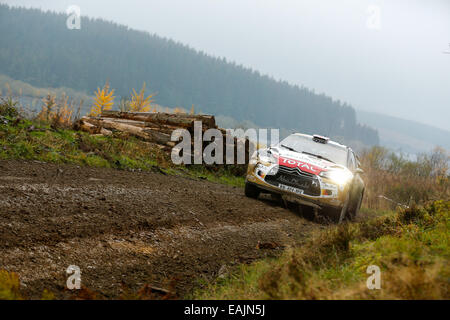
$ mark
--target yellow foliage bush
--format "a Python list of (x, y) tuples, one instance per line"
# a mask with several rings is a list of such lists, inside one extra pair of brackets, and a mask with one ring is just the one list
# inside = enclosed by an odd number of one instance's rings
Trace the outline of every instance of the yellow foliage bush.
[(179, 107), (176, 107), (173, 111), (173, 113), (178, 114), (184, 114), (186, 113), (185, 110)]
[(90, 116), (96, 116), (100, 115), (103, 111), (107, 110), (111, 110), (114, 103), (115, 96), (113, 96), (115, 90), (114, 89), (110, 90), (109, 83), (107, 82), (103, 88), (104, 89), (97, 88), (97, 92), (95, 92), (95, 95), (94, 104), (91, 109), (90, 114)]
[(150, 96), (145, 97), (145, 88), (146, 86), (145, 81), (139, 94), (133, 88), (133, 92), (131, 97), (131, 101), (129, 107), (130, 111), (135, 112), (149, 112), (151, 107), (151, 103), (153, 102), (152, 98), (155, 94), (148, 95)]
[(49, 93), (43, 100), (42, 98), (43, 105), (41, 110), (37, 116), (37, 119), (43, 122), (51, 123), (53, 126), (64, 127), (68, 127), (72, 125), (73, 119), (74, 109), (73, 104), (68, 102), (68, 96), (65, 94), (63, 94), (60, 100), (56, 102), (56, 97)]

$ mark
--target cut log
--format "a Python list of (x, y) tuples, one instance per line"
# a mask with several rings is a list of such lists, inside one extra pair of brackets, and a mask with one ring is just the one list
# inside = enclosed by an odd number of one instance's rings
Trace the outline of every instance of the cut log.
[(166, 133), (160, 132), (159, 131), (146, 128), (142, 130), (145, 133), (150, 137), (150, 140), (160, 144), (169, 145), (173, 144), (174, 146), (176, 142), (172, 142), (171, 139), (171, 135)]
[(79, 126), (79, 127), (82, 131), (87, 132), (91, 134), (99, 134), (101, 130), (101, 128), (88, 122), (82, 121), (80, 121)]
[[(136, 137), (148, 143), (156, 144), (162, 150), (169, 152), (179, 142), (171, 141), (171, 136), (174, 131), (178, 129), (186, 129), (190, 131), (191, 135), (191, 151), (183, 150), (193, 156), (196, 151), (194, 147), (194, 121), (202, 121), (202, 131), (212, 128), (219, 129), (223, 136), (223, 143), (224, 163), (226, 160), (226, 153), (227, 147), (231, 148), (234, 154), (230, 160), (236, 163), (238, 151), (245, 151), (245, 163), (248, 163), (251, 146), (248, 139), (242, 139), (234, 137), (224, 129), (217, 128), (214, 116), (204, 115), (171, 114), (167, 113), (131, 112), (108, 111), (104, 111), (100, 117), (83, 117), (77, 124), (79, 129), (93, 134), (112, 135), (113, 131), (123, 132)], [(217, 142), (202, 141), (200, 145), (202, 150), (211, 143)]]
[(92, 118), (88, 117), (83, 117), (82, 120), (95, 126), (100, 127), (107, 129), (120, 131), (127, 132), (136, 136), (140, 136), (144, 138), (145, 138), (145, 133), (143, 132), (143, 128), (137, 127), (132, 125), (121, 123), (114, 121), (105, 120)]
[(208, 128), (216, 128), (215, 117), (211, 115), (193, 115), (181, 114), (161, 113), (139, 112), (131, 112), (109, 111), (104, 111), (101, 115), (101, 117), (116, 118), (158, 123), (172, 125), (180, 127), (188, 128), (192, 128), (195, 121), (201, 121), (203, 125)]
[(112, 135), (112, 131), (109, 130), (102, 127), (100, 131), (101, 134), (105, 136), (110, 136)]
[(128, 133), (144, 140), (155, 143), (170, 146), (174, 146), (176, 143), (171, 141), (171, 135), (153, 130), (139, 127), (114, 121), (100, 119), (96, 119), (87, 117), (83, 117), (82, 120), (95, 126), (103, 128), (110, 130), (114, 130)]
[(152, 122), (123, 119), (116, 118), (96, 117), (90, 117), (90, 119), (109, 121), (126, 124), (131, 125), (142, 128), (150, 129), (154, 130), (168, 134), (170, 134), (175, 130), (180, 128), (176, 126), (160, 124)]

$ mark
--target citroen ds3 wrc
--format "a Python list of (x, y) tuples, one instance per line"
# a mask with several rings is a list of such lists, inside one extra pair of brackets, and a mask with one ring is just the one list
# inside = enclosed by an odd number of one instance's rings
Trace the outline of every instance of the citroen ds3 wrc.
[(257, 198), (261, 192), (270, 193), (276, 197), (280, 197), (287, 201), (298, 203), (303, 207), (310, 208), (316, 214), (328, 217), (334, 221), (340, 222), (346, 219), (351, 220), (357, 215), (362, 202), (365, 186), (361, 176), (363, 171), (359, 166), (359, 162), (352, 149), (322, 136), (296, 133), (289, 136), (274, 146), (257, 150), (250, 159), (246, 177), (245, 196), (253, 198)]

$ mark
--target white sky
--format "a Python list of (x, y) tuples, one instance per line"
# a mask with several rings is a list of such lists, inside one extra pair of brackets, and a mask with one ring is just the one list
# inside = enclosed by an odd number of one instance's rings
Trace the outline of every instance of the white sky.
[[(378, 112), (426, 123), (450, 130), (450, 54), (442, 53), (450, 50), (450, 0), (220, 0), (89, 0), (0, 0), (9, 4), (39, 7), (46, 10), (65, 11), (69, 5), (79, 5), (83, 16), (100, 17), (176, 40), (213, 55), (223, 57), (281, 79), (307, 87), (349, 103), (358, 109)], [(368, 28), (367, 23), (372, 21), (368, 6), (377, 6), (380, 11), (379, 29)]]

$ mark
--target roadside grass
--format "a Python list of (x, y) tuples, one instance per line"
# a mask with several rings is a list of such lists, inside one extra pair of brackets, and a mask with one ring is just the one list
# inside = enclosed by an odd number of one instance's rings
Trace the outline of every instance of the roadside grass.
[[(407, 209), (401, 209), (364, 222), (341, 225), (317, 232), (304, 247), (288, 249), (281, 257), (259, 261), (252, 264), (239, 266), (228, 276), (205, 285), (201, 288), (196, 290), (190, 298), (199, 299), (450, 299), (450, 268), (448, 264), (450, 256), (449, 242), (450, 234), (450, 201), (441, 200), (429, 204), (424, 207), (414, 207)], [(370, 265), (375, 265), (381, 268), (381, 290), (369, 290), (365, 284), (369, 275), (365, 272)]]

